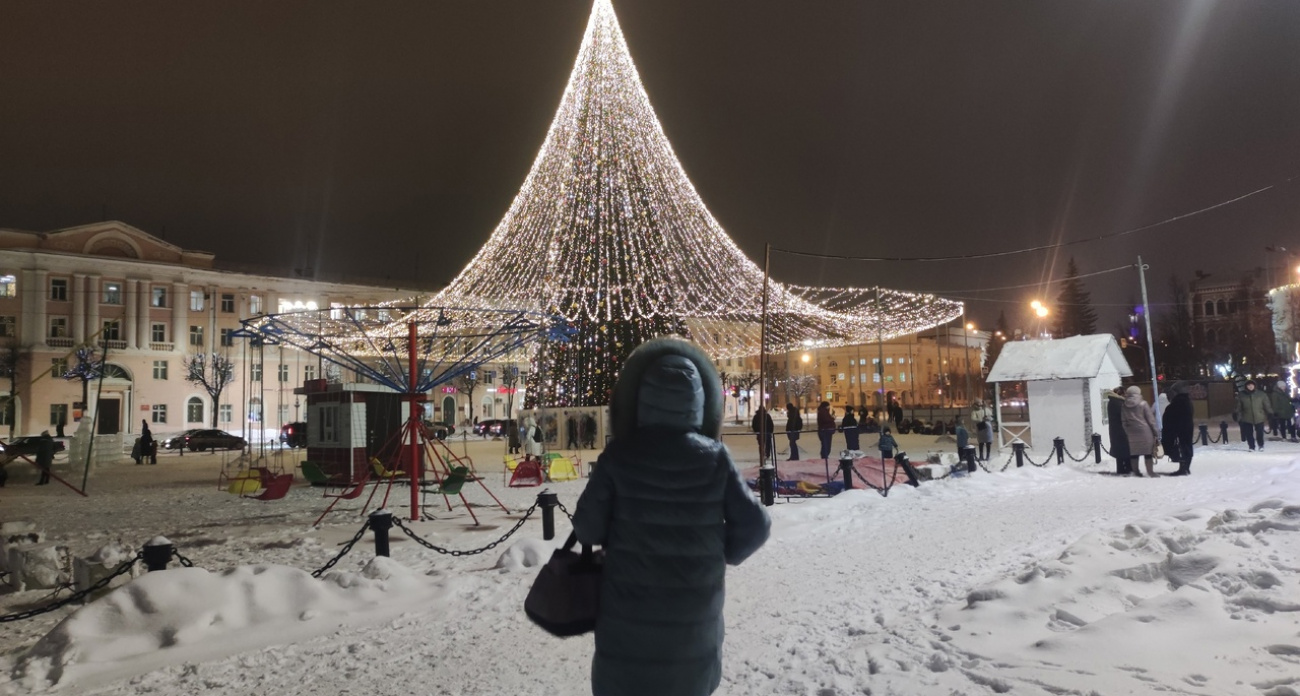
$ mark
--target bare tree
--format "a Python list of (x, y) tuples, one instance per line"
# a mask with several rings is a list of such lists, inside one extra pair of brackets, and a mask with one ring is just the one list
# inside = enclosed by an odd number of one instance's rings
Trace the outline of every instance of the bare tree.
[(789, 376), (787, 383), (787, 391), (791, 396), (802, 404), (802, 408), (805, 413), (807, 412), (807, 400), (817, 392), (818, 379), (816, 375), (808, 374), (798, 374)]
[(468, 402), (467, 405), (467, 421), (472, 425), (474, 417), (474, 394), (479, 382), (477, 371), (472, 370), (455, 378), (455, 385), (459, 391), (466, 393)]
[(98, 354), (97, 348), (88, 345), (84, 345), (77, 348), (74, 352), (75, 363), (60, 376), (68, 381), (77, 380), (81, 382), (83, 408), (87, 408), (88, 400), (88, 384), (92, 381), (99, 379), (103, 371), (104, 361)]
[(212, 419), (211, 427), (216, 428), (218, 424), (220, 395), (235, 380), (234, 362), (227, 356), (216, 353), (199, 353), (182, 360), (185, 371), (184, 381), (203, 387), (212, 399)]

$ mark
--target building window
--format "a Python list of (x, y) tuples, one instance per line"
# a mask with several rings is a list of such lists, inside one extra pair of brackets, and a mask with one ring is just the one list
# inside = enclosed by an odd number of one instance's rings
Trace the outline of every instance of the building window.
[(1214, 302), (1207, 300), (1204, 304), (1204, 314), (1207, 316), (1215, 316), (1215, 311)]
[(68, 412), (68, 404), (62, 403), (50, 405), (50, 418), (49, 425), (56, 427), (67, 424)]
[(48, 336), (52, 338), (60, 338), (68, 336), (68, 317), (64, 316), (52, 316), (49, 320), (49, 331)]
[(1216, 305), (1217, 314), (1222, 315), (1227, 314), (1225, 302), (1221, 299), (1217, 301)]
[(303, 368), (303, 375), (304, 381), (316, 379), (317, 365), (305, 365)]
[(885, 359), (886, 364), (893, 364), (893, 358), (891, 357)]
[(250, 423), (261, 423), (263, 419), (262, 403), (260, 399), (256, 397), (250, 400), (248, 412), (248, 419)]
[(262, 364), (252, 364), (250, 367), (250, 381), (262, 381)]
[(220, 331), (220, 346), (227, 347), (233, 346), (233, 335), (234, 329), (226, 328), (222, 328)]
[(66, 358), (59, 357), (51, 359), (51, 376), (57, 378), (61, 378), (68, 373), (68, 363)]
[(219, 417), (221, 423), (230, 424), (233, 420), (233, 406), (229, 404), (223, 404), (219, 406)]
[(221, 306), (220, 308), (223, 313), (235, 313), (235, 299), (233, 294), (227, 293), (221, 294)]
[(15, 275), (0, 275), (0, 297), (17, 297), (17, 280)]
[(189, 344), (193, 346), (201, 347), (205, 344), (203, 338), (204, 334), (202, 326), (195, 326), (191, 325), (189, 332)]
[(201, 398), (197, 397), (191, 397), (187, 400), (186, 413), (186, 423), (204, 423), (204, 404)]
[(15, 399), (6, 399), (0, 406), (0, 426), (12, 426), (14, 423)]
[(905, 382), (907, 381), (907, 377), (906, 373), (899, 373), (899, 382)]
[(202, 311), (204, 308), (204, 292), (201, 290), (191, 290), (190, 295), (190, 311)]
[(322, 405), (319, 410), (319, 420), (318, 441), (322, 443), (334, 443), (336, 440), (337, 424), (339, 407), (336, 405)]
[(282, 383), (288, 382), (290, 377), (290, 366), (282, 364), (278, 366), (278, 381)]
[(152, 364), (153, 379), (168, 380), (168, 361), (164, 360), (155, 360)]
[(283, 404), (278, 407), (278, 422), (281, 424), (287, 423), (289, 420), (288, 412), (289, 406)]
[(901, 358), (901, 356), (898, 360), (898, 364), (904, 364), (907, 362), (906, 358)]
[(120, 333), (120, 320), (112, 319), (114, 320), (107, 320), (103, 322), (103, 330), (101, 334), (101, 339), (108, 341), (114, 341), (121, 340)]
[(151, 341), (157, 343), (166, 342), (166, 323), (152, 323), (151, 328)]
[(334, 320), (343, 320), (345, 313), (345, 309), (343, 304), (339, 303), (331, 303), (330, 308), (330, 318)]
[(0, 337), (12, 337), (16, 336), (16, 317), (12, 316), (0, 316)]
[(102, 287), (103, 291), (103, 295), (102, 304), (108, 304), (118, 305), (122, 304), (122, 284), (119, 282), (104, 282)]
[(150, 303), (152, 307), (161, 308), (167, 307), (167, 288), (162, 286), (154, 286), (151, 290), (151, 298)]
[(157, 424), (167, 424), (167, 406), (164, 404), (156, 404), (151, 406), (152, 423)]
[(495, 385), (496, 379), (496, 371), (484, 371), (484, 385)]
[(66, 301), (68, 298), (68, 281), (64, 278), (52, 278), (50, 281), (50, 300), (57, 301)]
[(252, 315), (257, 315), (262, 313), (262, 297), (259, 295), (249, 295), (249, 310)]

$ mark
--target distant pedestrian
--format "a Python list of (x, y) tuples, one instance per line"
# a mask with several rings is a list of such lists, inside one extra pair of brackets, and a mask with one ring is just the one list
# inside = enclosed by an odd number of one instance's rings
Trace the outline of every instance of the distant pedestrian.
[(785, 427), (787, 437), (789, 444), (789, 461), (795, 461), (799, 459), (798, 442), (803, 425), (802, 418), (799, 409), (792, 403), (788, 403), (786, 409), (787, 421)]
[(525, 428), (523, 434), (525, 458), (540, 460), (542, 453), (543, 438), (541, 429), (533, 415), (528, 415), (525, 420)]
[(774, 425), (773, 420), (764, 406), (760, 405), (752, 418), (751, 427), (757, 439), (760, 462), (766, 462), (770, 454), (775, 451), (774, 440)]
[(1124, 397), (1118, 388), (1106, 393), (1107, 401), (1106, 405), (1108, 425), (1108, 432), (1110, 439), (1109, 454), (1116, 460), (1116, 475), (1128, 476), (1132, 474), (1130, 453), (1127, 436), (1124, 429), (1122, 420)]
[(156, 465), (157, 461), (156, 456), (155, 441), (149, 428), (147, 421), (142, 420), (142, 427), (139, 440), (140, 448), (140, 459), (136, 464), (141, 464), (144, 460), (148, 460), (150, 464)]
[(1140, 388), (1134, 384), (1126, 389), (1121, 418), (1129, 446), (1133, 476), (1141, 476), (1138, 468), (1139, 458), (1145, 459), (1147, 477), (1155, 477), (1154, 464), (1154, 453), (1158, 435), (1158, 431), (1151, 407), (1143, 400)]
[(851, 406), (847, 406), (841, 424), (841, 429), (845, 437), (846, 449), (853, 451), (857, 451), (860, 449), (858, 421), (855, 417), (855, 409)]
[(887, 412), (888, 419), (894, 423), (894, 427), (897, 428), (901, 426), (903, 419), (903, 410), (895, 395), (891, 394), (888, 399)]
[(37, 443), (36, 460), (36, 464), (40, 472), (40, 476), (36, 485), (49, 485), (54, 454), (54, 441), (47, 429), (40, 434)]
[(828, 461), (832, 447), (832, 439), (836, 429), (836, 423), (829, 402), (823, 401), (819, 404), (816, 416), (817, 420), (818, 435), (820, 440), (820, 458)]
[[(956, 416), (954, 422), (954, 430), (959, 458), (965, 462), (968, 455), (967, 449), (975, 449), (970, 444), (970, 435), (964, 424), (963, 416)], [(974, 453), (971, 453), (972, 458)]]
[(597, 435), (597, 422), (594, 416), (589, 413), (582, 416), (583, 444), (586, 449), (594, 449)]
[(993, 432), (992, 415), (988, 407), (977, 399), (972, 405), (971, 416), (971, 424), (975, 429), (976, 439), (978, 447), (977, 458), (982, 461), (988, 461), (991, 456), (991, 447), (993, 440)]
[(1178, 470), (1171, 475), (1181, 476), (1190, 475), (1190, 465), (1193, 455), (1193, 441), (1194, 423), (1192, 406), (1185, 382), (1180, 381), (1173, 384), (1169, 389), (1170, 399), (1168, 407), (1162, 412), (1162, 426), (1161, 439), (1166, 455), (1179, 464)]
[(1283, 439), (1288, 439), (1288, 431), (1295, 414), (1295, 410), (1288, 393), (1287, 382), (1278, 380), (1270, 396), (1270, 400), (1273, 412), (1271, 420), (1272, 433)]
[(507, 432), (508, 450), (509, 454), (518, 454), (521, 448), (520, 423), (517, 418), (507, 422)]
[(896, 440), (892, 437), (890, 428), (886, 425), (882, 430), (877, 446), (881, 454), (882, 461), (892, 459), (898, 447)]
[(580, 440), (579, 429), (579, 422), (576, 415), (566, 413), (566, 427), (567, 441), (566, 448), (571, 449), (579, 449)]
[(1264, 427), (1273, 413), (1270, 399), (1264, 394), (1258, 391), (1256, 383), (1252, 380), (1248, 380), (1245, 384), (1243, 391), (1239, 392), (1233, 415), (1234, 420), (1240, 425), (1242, 439), (1247, 443), (1250, 451), (1255, 451), (1257, 446), (1262, 451), (1264, 447)]

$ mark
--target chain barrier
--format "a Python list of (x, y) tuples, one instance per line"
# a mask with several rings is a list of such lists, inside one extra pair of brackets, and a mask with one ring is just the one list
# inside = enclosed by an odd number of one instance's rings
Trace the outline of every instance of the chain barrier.
[(177, 550), (173, 547), (173, 556), (183, 567), (190, 568), (195, 567), (194, 564), (191, 560), (184, 556)]
[[(351, 551), (353, 547), (364, 535), (370, 526), (370, 521), (368, 517), (366, 520), (351, 540), (346, 543), (340, 552), (321, 567), (310, 574), (314, 578), (318, 578), (323, 574), (329, 570)], [(394, 517), (394, 522), (401, 526), (400, 522)]]
[(534, 503), (525, 513), (523, 517), (508, 531), (500, 538), (483, 547), (471, 550), (455, 550), (442, 548), (422, 538), (409, 528), (398, 518), (393, 518), (394, 525), (403, 531), (407, 536), (420, 545), (441, 554), (456, 557), (477, 555), (490, 550), (504, 542), (511, 536), (518, 531), (537, 509), (538, 504)]
[(559, 509), (567, 516), (572, 524), (573, 516), (561, 502), (560, 503), (557, 498), (556, 504)]
[(1093, 445), (1090, 443), (1087, 449), (1083, 454), (1083, 455), (1077, 458), (1067, 450), (1063, 450), (1064, 454), (1072, 461), (1078, 463), (1083, 462), (1091, 456), (1093, 452)]
[(55, 610), (81, 600), (91, 594), (108, 586), (111, 581), (120, 576), (131, 571), (135, 563), (143, 559), (143, 552), (138, 552), (135, 556), (119, 565), (113, 572), (83, 590), (74, 593), (65, 599), (46, 605), (7, 615), (0, 615), (0, 623), (6, 623), (29, 619)]
[(1041, 468), (1047, 467), (1055, 454), (1054, 450), (1048, 453), (1044, 458), (1042, 462), (1035, 462), (1029, 453), (1028, 448), (1024, 452), (1024, 458), (1030, 465)]
[[(887, 488), (882, 488), (874, 485), (861, 474), (856, 467), (856, 465), (852, 465), (852, 469), (854, 473), (865, 486), (887, 497)], [(882, 470), (882, 479), (883, 477), (883, 468)]]

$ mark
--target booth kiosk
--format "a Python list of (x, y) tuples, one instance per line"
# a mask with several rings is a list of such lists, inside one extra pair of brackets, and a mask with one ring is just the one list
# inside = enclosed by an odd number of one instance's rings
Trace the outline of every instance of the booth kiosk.
[[(1083, 449), (1089, 446), (1094, 433), (1100, 433), (1104, 447), (1110, 448), (1105, 393), (1121, 385), (1121, 378), (1132, 376), (1132, 371), (1115, 339), (1109, 335), (1088, 335), (1059, 339), (1006, 342), (986, 381), (994, 384), (999, 449), (1017, 438), (1032, 448), (1036, 442), (1046, 449), (1057, 436), (1063, 438), (1068, 449)], [(1000, 382), (1026, 381), (1029, 417), (1027, 422), (1006, 422), (1002, 419)]]

